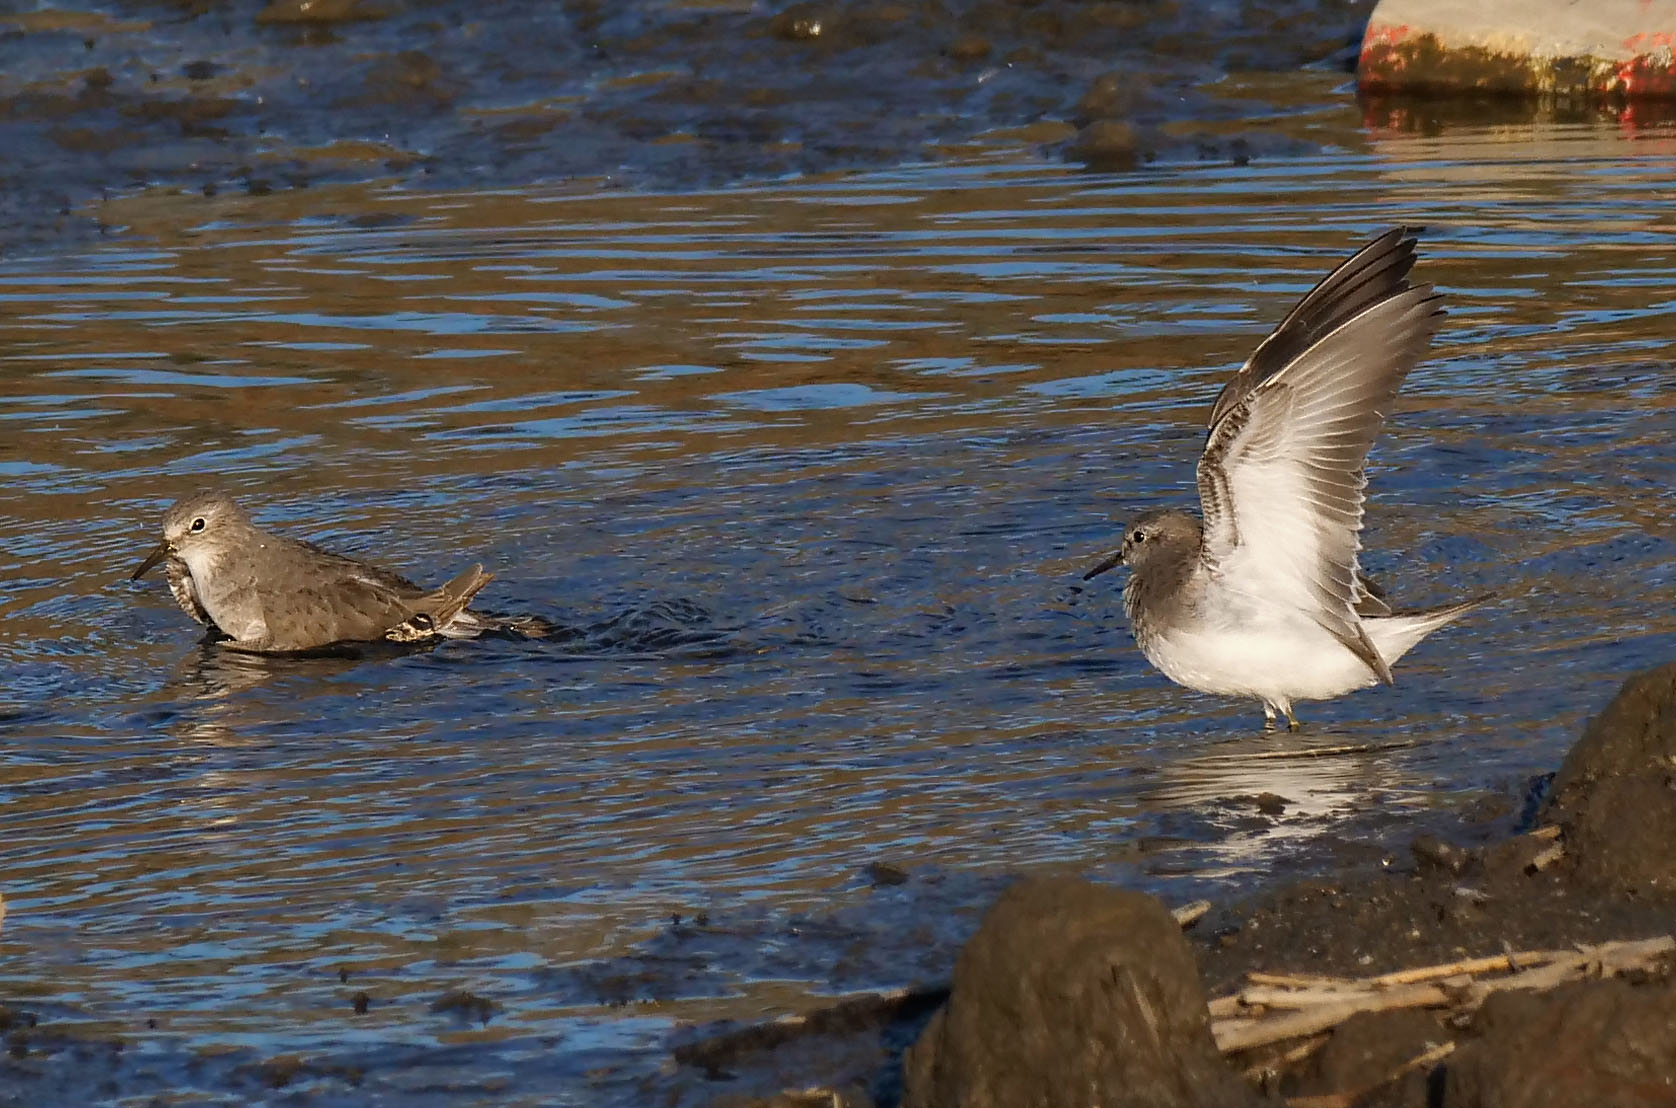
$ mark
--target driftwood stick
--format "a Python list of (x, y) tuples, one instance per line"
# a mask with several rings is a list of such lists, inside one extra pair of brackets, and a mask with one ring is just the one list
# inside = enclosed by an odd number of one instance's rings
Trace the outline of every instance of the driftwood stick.
[(1531, 990), (1551, 988), (1567, 981), (1589, 976), (1611, 976), (1628, 970), (1646, 967), (1659, 957), (1676, 949), (1676, 938), (1662, 936), (1650, 940), (1610, 942), (1582, 948), (1565, 956), (1564, 960), (1526, 970), (1508, 977), (1475, 982), (1467, 992), (1467, 1001), (1475, 1007), (1492, 993), (1514, 989)]
[(1233, 1019), (1213, 1022), (1211, 1030), (1219, 1049), (1224, 1053), (1232, 1053), (1312, 1034), (1332, 1028), (1359, 1013), (1403, 1008), (1444, 1006), (1451, 1002), (1449, 994), (1435, 986), (1416, 985), (1351, 996), (1339, 1001), (1317, 1004), (1309, 1008), (1259, 1020)]
[(1556, 842), (1533, 856), (1528, 864), (1530, 868), (1540, 872), (1564, 856), (1566, 852), (1563, 844)]
[(1511, 972), (1530, 966), (1549, 963), (1572, 957), (1573, 951), (1530, 951), (1507, 953), (1430, 966), (1410, 968), (1365, 979), (1367, 985), (1377, 988), (1414, 983), (1459, 975), (1501, 971)]
[[(1418, 968), (1361, 979), (1325, 978), (1301, 975), (1249, 974), (1253, 985), (1233, 996), (1210, 1001), (1213, 1036), (1223, 1053), (1233, 1053), (1325, 1031), (1359, 1013), (1413, 1007), (1457, 1007), (1473, 1011), (1492, 993), (1513, 989), (1546, 989), (1587, 975), (1604, 976), (1646, 966), (1676, 950), (1676, 937), (1662, 936), (1651, 939), (1601, 943), (1569, 951), (1523, 951)], [(1474, 973), (1508, 972), (1508, 976), (1474, 980)], [(1268, 1015), (1275, 1008), (1283, 1014)]]
[(1278, 1055), (1272, 1057), (1262, 1063), (1246, 1067), (1243, 1075), (1249, 1080), (1256, 1081), (1268, 1074), (1279, 1072), (1306, 1058), (1317, 1051), (1331, 1039), (1331, 1033), (1322, 1033), (1306, 1039)]
[(1457, 1043), (1451, 1040), (1443, 1042), (1408, 1060), (1391, 1073), (1384, 1083), (1389, 1083), (1416, 1069), (1428, 1068), (1449, 1055), (1456, 1049)]
[(1286, 1098), (1284, 1103), (1290, 1108), (1352, 1108), (1354, 1101), (1350, 1094), (1338, 1093), (1331, 1094), (1295, 1096)]
[(1263, 1008), (1285, 1010), (1302, 1010), (1319, 1005), (1351, 1001), (1364, 1002), (1381, 994), (1380, 990), (1366, 989), (1305, 987), (1293, 989), (1262, 986), (1252, 986), (1241, 991), (1235, 998), (1243, 1008)]
[(1213, 904), (1208, 900), (1196, 900), (1171, 910), (1172, 915), (1180, 927), (1186, 928), (1196, 922), (1211, 910)]
[(1638, 967), (1661, 956), (1676, 951), (1676, 937), (1665, 935), (1641, 940), (1611, 942), (1590, 946), (1579, 947), (1579, 953), (1592, 959), (1597, 958), (1604, 964), (1618, 969)]
[(1534, 967), (1506, 977), (1477, 981), (1469, 989), (1464, 999), (1469, 1006), (1475, 1008), (1492, 994), (1500, 991), (1523, 990), (1527, 991), (1547, 989), (1585, 976), (1583, 967), (1575, 963), (1558, 962), (1543, 966)]
[(1324, 975), (1259, 972), (1254, 971), (1247, 974), (1247, 980), (1255, 985), (1332, 988), (1330, 987), (1357, 988), (1355, 980)]

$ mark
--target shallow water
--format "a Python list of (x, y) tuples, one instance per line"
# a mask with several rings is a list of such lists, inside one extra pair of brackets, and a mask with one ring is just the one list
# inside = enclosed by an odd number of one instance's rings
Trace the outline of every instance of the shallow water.
[[(112, 1078), (122, 1092), (255, 1096), (277, 1055), (307, 1059), (289, 1087), (325, 1101), (636, 1103), (670, 1074), (664, 1042), (680, 1022), (796, 1011), (827, 994), (935, 978), (1004, 872), (1055, 867), (1119, 877), (1175, 898), (1245, 886), (1352, 834), (1390, 842), (1409, 822), (1489, 796), (1515, 802), (1625, 674), (1670, 657), (1672, 430), (1676, 135), (1576, 127), (1363, 133), (1341, 118), (1337, 150), (1317, 157), (1093, 176), (1014, 157), (677, 194), (347, 188), (254, 198), (138, 197), (105, 210), (127, 233), (103, 249), (0, 264), (3, 717), (0, 996), (133, 1044)], [(1260, 711), (1172, 688), (1131, 647), (1113, 578), (1079, 581), (1134, 510), (1188, 500), (1206, 407), (1223, 377), (1327, 267), (1394, 222), (1425, 225), (1418, 276), (1448, 292), (1452, 315), (1376, 446), (1365, 563), (1403, 601), (1422, 605), (1494, 588), (1501, 599), (1416, 649), (1393, 687), (1307, 707), (1302, 737), (1259, 738)], [(266, 524), (437, 582), (476, 559), (496, 570), (486, 607), (545, 615), (569, 630), (555, 642), (477, 642), (363, 661), (237, 659), (202, 645), (157, 578), (130, 584), (169, 500), (208, 482), (233, 490)], [(1278, 819), (1232, 799), (1268, 791), (1288, 800)], [(75, 1082), (62, 1054), (23, 1063)], [(1348, 744), (1360, 754), (1272, 757)]]

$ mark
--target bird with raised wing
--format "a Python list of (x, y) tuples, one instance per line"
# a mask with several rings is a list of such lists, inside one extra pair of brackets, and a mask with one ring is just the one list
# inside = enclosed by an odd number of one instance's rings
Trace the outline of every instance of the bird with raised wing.
[(441, 638), (468, 638), (493, 630), (515, 630), (527, 634), (542, 634), (539, 619), (509, 620), (473, 612), (466, 605), (494, 576), (476, 564), (439, 588), (428, 590), (391, 571), (257, 528), (238, 505), (223, 494), (207, 493), (180, 500), (165, 515), (162, 541), (131, 575), (136, 580), (162, 560), (176, 604), (192, 618), (226, 635), (222, 647), (255, 653), (300, 652), (351, 642), (420, 642)]
[(1149, 510), (1130, 523), (1118, 549), (1083, 575), (1087, 580), (1122, 564), (1132, 570), (1122, 600), (1138, 645), (1149, 662), (1179, 685), (1213, 694), (1260, 699), (1270, 728), (1280, 713), (1297, 729), (1296, 702), (1327, 699), (1393, 679), (1390, 667), (1423, 638), (1489, 599), (1489, 595), (1426, 610), (1396, 612), (1358, 568), (1367, 455), (1405, 378), (1423, 356), (1443, 315), (1440, 293), (1407, 280), (1415, 260), (1415, 236), (1403, 227), (1379, 236), (1339, 266), (1301, 300), (1224, 387), (1212, 407), (1208, 438), (1196, 471), (1203, 521), (1181, 510)]

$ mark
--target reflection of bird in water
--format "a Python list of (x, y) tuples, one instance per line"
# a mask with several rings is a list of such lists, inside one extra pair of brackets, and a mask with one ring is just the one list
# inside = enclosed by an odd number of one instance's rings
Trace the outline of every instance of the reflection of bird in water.
[(1294, 702), (1332, 698), (1379, 682), (1392, 683), (1391, 665), (1432, 631), (1459, 617), (1489, 597), (1409, 613), (1393, 611), (1358, 568), (1367, 454), (1403, 381), (1424, 353), (1443, 313), (1432, 287), (1408, 284), (1416, 240), (1400, 228), (1380, 236), (1342, 264), (1302, 299), (1222, 390), (1212, 409), (1208, 439), (1197, 469), (1203, 522), (1181, 510), (1149, 511), (1130, 524), (1119, 549), (1084, 575), (1088, 579), (1122, 564), (1132, 568), (1123, 603), (1143, 655), (1174, 682), (1202, 692), (1261, 699), (1270, 727), (1280, 712), (1295, 730)]
[(1275, 738), (1252, 739), (1220, 744), (1211, 751), (1172, 762), (1159, 770), (1157, 784), (1148, 790), (1148, 799), (1165, 806), (1186, 808), (1226, 802), (1230, 797), (1253, 798), (1271, 796), (1285, 801), (1285, 810), (1292, 815), (1320, 815), (1335, 809), (1353, 793), (1371, 786), (1387, 787), (1393, 783), (1377, 780), (1386, 773), (1377, 764), (1379, 756), (1414, 745), (1408, 741), (1346, 743), (1340, 736), (1316, 738), (1288, 737), (1277, 747)]
[(1288, 844), (1299, 844), (1332, 832), (1352, 813), (1369, 809), (1371, 791), (1402, 792), (1410, 780), (1392, 754), (1415, 745), (1407, 741), (1346, 743), (1341, 736), (1315, 738), (1291, 735), (1252, 737), (1218, 745), (1213, 751), (1166, 764), (1141, 796), (1149, 807), (1202, 813), (1214, 823), (1231, 823), (1225, 836), (1198, 845), (1228, 863), (1250, 864)]
[(358, 661), (358, 656), (352, 653), (275, 658), (257, 654), (219, 649), (219, 645), (205, 641), (190, 651), (154, 695), (161, 701), (219, 701), (250, 689), (262, 687), (284, 678), (307, 677), (314, 683), (346, 671)]
[(536, 617), (506, 619), (471, 611), (467, 603), (494, 577), (477, 564), (439, 588), (429, 591), (388, 570), (259, 529), (233, 501), (219, 494), (203, 494), (178, 501), (165, 516), (162, 542), (133, 573), (135, 579), (165, 558), (171, 591), (180, 607), (193, 618), (229, 637), (223, 647), (262, 654), (311, 650), (347, 642), (419, 642), (474, 637), (488, 631), (514, 631), (527, 636), (545, 635), (548, 626)]

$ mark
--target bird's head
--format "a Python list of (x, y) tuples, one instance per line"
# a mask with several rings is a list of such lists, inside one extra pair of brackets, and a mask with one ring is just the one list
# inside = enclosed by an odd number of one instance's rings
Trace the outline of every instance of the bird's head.
[(227, 496), (217, 493), (204, 493), (179, 500), (166, 514), (163, 527), (163, 540), (134, 572), (132, 578), (137, 579), (164, 558), (174, 556), (190, 564), (227, 543), (231, 534), (251, 526), (248, 516)]
[(1120, 547), (1084, 574), (1084, 580), (1089, 580), (1120, 565), (1125, 565), (1136, 571), (1144, 571), (1148, 566), (1162, 564), (1179, 564), (1197, 553), (1202, 537), (1202, 525), (1189, 514), (1178, 510), (1153, 510), (1143, 514), (1128, 525)]

